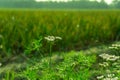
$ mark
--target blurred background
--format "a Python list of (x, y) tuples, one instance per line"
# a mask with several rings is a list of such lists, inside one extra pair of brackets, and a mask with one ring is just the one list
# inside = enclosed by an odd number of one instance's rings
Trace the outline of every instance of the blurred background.
[(69, 9), (117, 9), (115, 8), (119, 9), (120, 7), (120, 0), (0, 0), (0, 7), (3, 8), (40, 8), (47, 9), (45, 8), (50, 9), (59, 9), (57, 8), (62, 9), (66, 8)]

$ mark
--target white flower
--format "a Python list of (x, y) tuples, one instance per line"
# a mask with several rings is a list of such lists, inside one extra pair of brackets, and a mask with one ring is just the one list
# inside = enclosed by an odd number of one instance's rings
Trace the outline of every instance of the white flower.
[(52, 36), (48, 36), (43, 38), (47, 40), (47, 41), (51, 41), (52, 42), (56, 40), (57, 39), (62, 40), (62, 38), (57, 36), (57, 37)]
[(110, 65), (106, 62), (102, 62), (104, 63), (99, 63), (99, 65), (105, 67), (109, 66)]
[(114, 49), (114, 47), (110, 46), (109, 49)]
[(53, 36), (48, 36), (43, 38), (47, 40), (48, 41), (52, 41), (50, 42), (55, 41), (55, 37)]
[(110, 78), (114, 77), (116, 75), (114, 74), (108, 74), (107, 76)]
[(97, 76), (97, 79), (101, 79), (105, 77), (103, 75), (101, 76)]
[(113, 80), (110, 78), (105, 78), (102, 80)]
[(119, 56), (111, 55), (103, 53), (104, 54), (100, 54), (99, 56), (104, 59), (108, 61), (114, 61), (119, 59), (120, 57)]
[(120, 78), (116, 77), (112, 78), (107, 77), (107, 78), (102, 79), (105, 80), (118, 80)]
[(111, 44), (113, 45), (108, 48), (112, 49), (119, 49), (120, 48), (120, 44)]
[(106, 59), (110, 56), (108, 54), (102, 53), (104, 54), (100, 54), (99, 56), (104, 59)]
[(54, 37), (57, 39), (62, 40), (62, 38), (60, 37)]
[(112, 44), (113, 47), (120, 47), (120, 44)]

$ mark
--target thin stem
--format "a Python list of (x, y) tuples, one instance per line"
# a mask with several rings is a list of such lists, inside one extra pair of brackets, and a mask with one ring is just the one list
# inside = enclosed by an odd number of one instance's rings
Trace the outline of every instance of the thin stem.
[(50, 44), (50, 49), (49, 58), (50, 56), (49, 60), (50, 58), (49, 64), (49, 68), (51, 68), (51, 56), (52, 52), (51, 54), (52, 50), (52, 44)]

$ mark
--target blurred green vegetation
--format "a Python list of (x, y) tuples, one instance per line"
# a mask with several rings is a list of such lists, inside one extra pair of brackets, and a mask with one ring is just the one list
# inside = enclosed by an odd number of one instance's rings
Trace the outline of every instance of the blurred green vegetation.
[[(68, 50), (73, 49), (78, 50), (87, 46), (93, 46), (98, 44), (111, 42), (113, 41), (120, 40), (120, 11), (104, 11), (106, 10), (100, 11), (55, 11), (24, 11), (14, 11), (10, 10), (8, 11), (3, 10), (5, 11), (0, 11), (0, 35), (2, 36), (0, 39), (0, 45), (2, 46), (0, 50), (2, 54), (3, 53), (5, 53), (7, 55), (12, 54), (16, 54), (23, 53), (27, 45), (31, 44), (31, 42), (35, 39), (39, 39), (40, 36), (44, 37), (50, 35), (54, 36), (58, 36), (62, 37), (62, 41), (58, 41), (54, 46), (53, 44), (53, 51), (57, 51)], [(49, 49), (45, 40), (43, 38), (42, 44), (43, 44), (42, 48), (41, 48), (44, 53), (49, 51)]]
[(49, 9), (120, 9), (120, 1), (118, 0), (112, 0), (112, 3), (111, 4), (107, 4), (106, 1), (107, 0), (102, 0), (99, 2), (96, 0), (91, 0), (93, 1), (89, 0), (71, 0), (67, 2), (62, 1), (60, 2), (49, 0), (47, 0), (44, 2), (45, 1), (37, 2), (34, 0), (1, 0), (0, 3), (0, 7), (3, 8), (23, 8), (38, 9), (46, 9), (44, 8)]

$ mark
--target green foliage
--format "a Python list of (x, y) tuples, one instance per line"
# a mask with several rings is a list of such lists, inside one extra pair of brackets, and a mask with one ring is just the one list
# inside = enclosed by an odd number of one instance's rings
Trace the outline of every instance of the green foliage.
[[(106, 52), (101, 54), (98, 56), (96, 66), (94, 64), (95, 68), (94, 70), (93, 68), (93, 73), (94, 71), (96, 72), (92, 75), (96, 75), (95, 78), (96, 76), (97, 80), (104, 80), (108, 79), (115, 80), (119, 80), (120, 78), (119, 73), (120, 75), (120, 68), (119, 70), (120, 66), (120, 56), (119, 52), (120, 54), (119, 49), (120, 49), (119, 46), (120, 48), (119, 43), (113, 43), (115, 44), (111, 44), (113, 45), (109, 47)], [(99, 71), (96, 70), (99, 69)]]
[[(73, 80), (97, 80), (108, 79), (119, 80), (120, 76), (120, 56), (115, 55), (110, 53), (106, 50), (110, 50), (107, 47), (103, 46), (104, 47), (99, 47), (99, 49), (96, 49), (92, 48), (87, 51), (76, 51), (66, 52), (61, 53), (58, 55), (59, 51), (58, 53), (55, 53), (49, 57), (45, 57), (39, 58), (36, 60), (36, 56), (35, 59), (31, 58), (31, 61), (35, 63), (29, 63), (31, 64), (27, 65), (27, 68), (19, 72), (8, 73), (5, 75), (8, 75), (4, 77), (5, 80), (9, 79), (9, 77), (16, 80), (18, 79), (22, 80), (21, 79), (29, 80), (27, 79), (38, 80)], [(51, 58), (51, 69), (49, 69), (49, 58)], [(116, 49), (115, 47), (119, 45), (117, 44), (112, 45), (112, 50), (114, 45), (115, 50)], [(105, 51), (105, 53), (103, 53), (105, 48), (107, 48)], [(94, 54), (94, 53), (96, 50), (97, 54)], [(95, 51), (90, 50), (92, 49), (95, 50)], [(85, 54), (88, 52), (89, 52), (89, 54)], [(12, 74), (12, 78), (10, 77)], [(99, 54), (97, 57), (98, 52)]]
[[(87, 46), (97, 45), (95, 44), (110, 42), (115, 40), (119, 40), (120, 38), (119, 29), (120, 31), (120, 25), (119, 20), (120, 22), (120, 16), (119, 11), (74, 11), (29, 11), (25, 10), (27, 11), (0, 11), (0, 20), (1, 18), (0, 27), (0, 35), (4, 36), (3, 37), (2, 45), (3, 47), (4, 53), (9, 53), (14, 54), (23, 53), (27, 45), (30, 45), (33, 39), (38, 39), (40, 35), (44, 37), (50, 35), (57, 36), (55, 35), (62, 37), (62, 41), (58, 41), (51, 47), (53, 48), (52, 51), (61, 50), (80, 49)], [(49, 52), (49, 48), (44, 40), (43, 40), (42, 44), (44, 49), (41, 49), (44, 51), (48, 53)]]
[[(27, 48), (24, 53), (27, 55), (34, 54), (36, 52), (40, 54), (42, 54), (40, 52), (42, 45), (42, 37), (41, 37), (37, 40), (33, 40), (33, 41), (29, 46), (28, 44)], [(33, 54), (33, 52), (34, 52), (34, 53)]]
[[(36, 80), (36, 79), (40, 80), (38, 79), (43, 80), (57, 80), (55, 79), (59, 80), (63, 79), (64, 80), (68, 80), (72, 79), (76, 80), (79, 79), (84, 80), (88, 80), (91, 75), (90, 73), (90, 71), (91, 73), (90, 68), (95, 61), (96, 60), (96, 56), (94, 55), (89, 55), (89, 56), (84, 54), (83, 52), (76, 53), (73, 51), (71, 52), (70, 52), (67, 54), (63, 53), (65, 54), (61, 54), (64, 60), (56, 63), (56, 59), (55, 61), (52, 57), (51, 60), (52, 60), (51, 64), (52, 62), (51, 66), (52, 66), (50, 70), (49, 69), (49, 58), (45, 58), (41, 59), (42, 60), (38, 63), (37, 63), (33, 66), (27, 68), (27, 70), (25, 70), (25, 71), (20, 74), (22, 74), (28, 78), (29, 79)], [(55, 63), (57, 64), (54, 64)]]
[(14, 80), (15, 76), (15, 73), (12, 71), (13, 72), (7, 71), (5, 75), (5, 80)]

